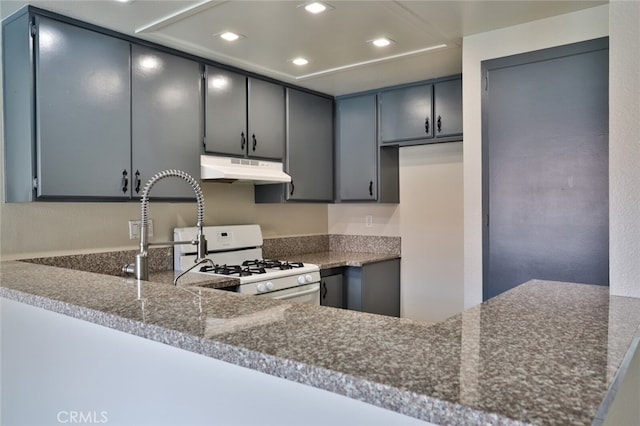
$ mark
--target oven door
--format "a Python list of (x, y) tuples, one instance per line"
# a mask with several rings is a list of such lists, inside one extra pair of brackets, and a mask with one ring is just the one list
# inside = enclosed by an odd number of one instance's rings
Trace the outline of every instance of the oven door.
[(259, 296), (268, 297), (285, 301), (304, 303), (320, 305), (320, 283), (313, 283), (294, 287), (282, 290), (259, 294)]

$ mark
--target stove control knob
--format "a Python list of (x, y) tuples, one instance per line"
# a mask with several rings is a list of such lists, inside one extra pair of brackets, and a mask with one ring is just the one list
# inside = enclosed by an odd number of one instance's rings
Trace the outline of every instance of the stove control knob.
[(274, 289), (274, 285), (273, 282), (269, 281), (267, 283), (266, 281), (266, 286), (267, 290), (271, 291), (272, 290)]
[(264, 283), (258, 283), (257, 286), (257, 290), (260, 294), (261, 293), (266, 291), (266, 287)]
[(300, 275), (299, 277), (298, 275), (297, 282), (300, 284), (305, 284), (305, 277), (304, 275)]
[(313, 278), (311, 274), (306, 274), (304, 277), (305, 281), (308, 283), (312, 282)]

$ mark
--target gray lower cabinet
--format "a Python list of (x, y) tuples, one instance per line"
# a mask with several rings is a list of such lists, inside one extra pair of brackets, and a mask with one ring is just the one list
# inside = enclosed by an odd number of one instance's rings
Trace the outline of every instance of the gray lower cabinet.
[(407, 87), (381, 92), (379, 98), (381, 143), (430, 138), (434, 136), (434, 126), (432, 110), (433, 98), (433, 84), (423, 84), (421, 85)]
[(345, 308), (344, 299), (343, 277), (341, 269), (337, 271), (331, 271), (329, 275), (321, 276), (320, 289), (320, 305), (325, 306), (340, 308)]
[(400, 258), (375, 263), (366, 264), (361, 267), (349, 267), (345, 268), (343, 285), (346, 289), (347, 302), (346, 307), (351, 310), (400, 317)]
[[(103, 197), (128, 199), (130, 195), (128, 184), (130, 180), (130, 75), (128, 42), (41, 16), (36, 16), (33, 40), (34, 69), (23, 68), (24, 63), (15, 63), (11, 60), (4, 61), (9, 80), (16, 79), (15, 73), (22, 73), (26, 79), (35, 76), (35, 86), (23, 81), (24, 92), (14, 94), (26, 99), (9, 98), (7, 109), (12, 109), (15, 102), (26, 102), (35, 91), (35, 117), (28, 115), (9, 126), (25, 126), (21, 131), (31, 136), (22, 140), (13, 140), (14, 130), (10, 130), (6, 141), (9, 151), (16, 149), (16, 144), (23, 144), (22, 149), (33, 150), (34, 146), (28, 146), (29, 140), (35, 141), (35, 166), (31, 170), (37, 198)], [(23, 39), (30, 31), (29, 15), (25, 14), (4, 28), (4, 46), (11, 45), (10, 49), (15, 49), (16, 38), (29, 41), (21, 47), (27, 52), (31, 41)], [(7, 201), (30, 201), (34, 195), (23, 192), (18, 199), (13, 199), (13, 193), (7, 193)], [(14, 177), (8, 175), (7, 182)], [(26, 168), (27, 162), (20, 165)]]
[(435, 109), (434, 113), (435, 127), (435, 138), (445, 138), (455, 136), (461, 136), (463, 132), (462, 111), (462, 82), (461, 77), (457, 79), (439, 82), (434, 85), (434, 101)]
[[(197, 62), (139, 45), (132, 45), (132, 169), (133, 174), (131, 189), (133, 197), (139, 197), (144, 184), (154, 174), (166, 169), (176, 169), (184, 171), (199, 180), (200, 173), (200, 154), (203, 137), (203, 123), (204, 119), (202, 89), (203, 84), (201, 65)], [(165, 179), (154, 185), (153, 196), (168, 198), (193, 198), (194, 194), (186, 183), (178, 179)]]
[(243, 75), (228, 70), (206, 65), (206, 136), (205, 151), (209, 153), (280, 160), (284, 157), (285, 137), (285, 94), (283, 86)]
[(292, 178), (292, 182), (287, 184), (255, 185), (255, 202), (268, 202), (303, 201), (329, 202), (333, 200), (334, 181), (333, 174), (333, 103), (332, 99), (288, 88), (287, 93), (287, 137), (285, 163), (285, 170)]
[(337, 99), (336, 111), (337, 189), (338, 201), (376, 201), (386, 203), (399, 203), (399, 188), (398, 147), (385, 147), (379, 148), (377, 129), (377, 103), (375, 93), (358, 96)]

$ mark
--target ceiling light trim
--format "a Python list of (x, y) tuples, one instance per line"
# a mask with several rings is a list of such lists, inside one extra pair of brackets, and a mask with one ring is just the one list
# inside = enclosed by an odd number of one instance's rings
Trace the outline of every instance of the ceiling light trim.
[[(301, 4), (296, 7), (300, 8), (304, 8), (308, 13), (315, 15), (319, 15), (332, 10), (336, 8), (332, 5), (322, 1), (316, 1), (314, 0)], [(324, 7), (323, 9), (319, 9), (315, 11), (313, 9), (313, 5), (316, 5)]]
[(441, 49), (447, 47), (447, 44), (440, 44), (420, 49), (374, 59), (355, 63), (319, 71), (295, 77), (298, 80), (302, 80), (347, 70), (377, 63), (379, 63), (410, 56), (435, 50)]
[(192, 16), (205, 10), (214, 7), (216, 7), (229, 2), (229, 0), (220, 1), (212, 0), (203, 0), (201, 2), (165, 16), (139, 28), (135, 29), (135, 34), (146, 32), (153, 32), (175, 23)]

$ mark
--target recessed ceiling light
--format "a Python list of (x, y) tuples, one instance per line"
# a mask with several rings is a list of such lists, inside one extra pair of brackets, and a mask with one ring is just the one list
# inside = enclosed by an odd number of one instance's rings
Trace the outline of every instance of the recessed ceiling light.
[(308, 12), (314, 14), (319, 14), (328, 10), (334, 9), (334, 6), (323, 2), (315, 1), (310, 2), (306, 3), (296, 6), (298, 7), (302, 7)]
[(381, 38), (374, 39), (369, 41), (369, 42), (378, 47), (384, 47), (388, 46), (394, 42), (390, 39), (385, 37), (381, 37)]
[(309, 61), (306, 59), (302, 57), (298, 57), (292, 60), (293, 64), (300, 66), (302, 66), (308, 64)]
[(115, 1), (123, 3), (130, 3), (136, 0), (115, 0)]
[(311, 2), (313, 3), (309, 3), (304, 6), (305, 10), (313, 14), (316, 14), (321, 13), (327, 10), (327, 6), (325, 4), (318, 2)]
[(235, 41), (239, 39), (245, 37), (240, 34), (228, 31), (226, 31), (221, 33), (217, 34), (219, 37), (227, 41)]

